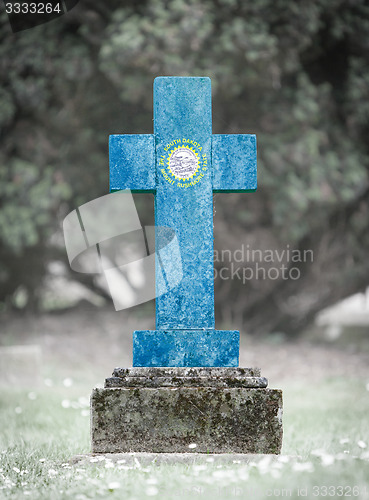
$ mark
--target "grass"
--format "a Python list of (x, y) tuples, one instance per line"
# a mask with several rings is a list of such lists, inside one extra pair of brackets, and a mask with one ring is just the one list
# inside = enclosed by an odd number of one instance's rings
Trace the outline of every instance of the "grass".
[(250, 498), (257, 499), (275, 497), (301, 498), (340, 497), (369, 498), (368, 471), (369, 467), (369, 394), (364, 380), (341, 378), (327, 379), (317, 385), (297, 381), (284, 386), (284, 443), (281, 458), (257, 457), (250, 464), (234, 463), (223, 465), (207, 456), (199, 463), (192, 465), (145, 465), (136, 460), (133, 464), (115, 463), (107, 459), (96, 462), (87, 461), (76, 465), (71, 464), (70, 460), (74, 455), (90, 453), (89, 437), (88, 396), (91, 388), (87, 386), (46, 387), (37, 391), (2, 390), (0, 394), (0, 498), (22, 499), (26, 497), (33, 499), (137, 499), (153, 497), (163, 499), (190, 498), (213, 499)]

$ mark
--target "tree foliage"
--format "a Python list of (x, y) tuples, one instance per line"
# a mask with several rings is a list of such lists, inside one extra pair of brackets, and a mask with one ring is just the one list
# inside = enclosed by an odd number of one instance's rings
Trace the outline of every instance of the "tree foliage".
[(62, 217), (70, 208), (108, 192), (107, 137), (109, 133), (152, 133), (152, 85), (154, 77), (160, 75), (209, 75), (213, 80), (213, 133), (256, 133), (258, 137), (259, 189), (254, 195), (216, 195), (215, 240), (217, 248), (276, 248), (313, 249), (314, 263), (287, 263), (301, 269), (301, 280), (232, 280), (216, 282), (218, 319), (241, 322), (249, 331), (279, 330), (293, 332), (304, 326), (320, 308), (364, 287), (369, 281), (368, 249), (369, 137), (369, 9), (364, 0), (311, 0), (304, 2), (261, 0), (251, 3), (238, 0), (191, 0), (107, 1), (102, 5), (86, 0), (62, 18), (39, 27), (12, 35), (3, 14), (1, 25), (1, 58), (0, 124), (1, 130), (0, 301), (10, 297), (21, 283), (35, 299), (50, 260), (63, 258), (52, 237)]

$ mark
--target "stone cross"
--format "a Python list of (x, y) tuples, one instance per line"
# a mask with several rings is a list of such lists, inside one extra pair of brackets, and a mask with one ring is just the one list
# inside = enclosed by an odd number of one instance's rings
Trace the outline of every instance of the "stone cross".
[[(133, 335), (133, 366), (166, 366), (231, 367), (238, 366), (239, 346), (239, 331), (215, 331), (214, 302), (213, 241), (213, 192), (251, 192), (256, 190), (256, 135), (242, 134), (218, 135), (212, 134), (211, 106), (211, 80), (205, 77), (157, 77), (154, 83), (154, 134), (126, 135), (111, 135), (109, 144), (110, 158), (110, 191), (129, 189), (133, 192), (149, 192), (155, 194), (155, 226), (174, 228), (179, 242), (183, 278), (178, 285), (156, 299), (156, 330), (135, 331)], [(171, 262), (171, 255), (164, 255), (160, 258), (165, 259), (175, 274), (177, 262)]]

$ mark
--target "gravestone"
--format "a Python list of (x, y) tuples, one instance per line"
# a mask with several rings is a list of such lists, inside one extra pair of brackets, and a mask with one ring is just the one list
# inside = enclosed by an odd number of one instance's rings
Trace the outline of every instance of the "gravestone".
[[(162, 266), (156, 265), (156, 285), (160, 287), (162, 281), (176, 280), (177, 269), (181, 269), (183, 276), (179, 284), (156, 297), (156, 329), (133, 332), (133, 368), (115, 368), (112, 377), (108, 378), (103, 389), (95, 389), (91, 397), (92, 427), (92, 448), (94, 452), (189, 452), (279, 453), (282, 441), (282, 393), (278, 390), (267, 389), (267, 382), (258, 369), (239, 367), (239, 331), (215, 330), (213, 254), (213, 192), (251, 192), (256, 190), (256, 136), (247, 134), (213, 135), (211, 119), (211, 85), (209, 77), (158, 77), (154, 83), (154, 135), (110, 135), (110, 191), (129, 189), (133, 192), (152, 192), (155, 196), (155, 223), (157, 227), (169, 227), (175, 231), (180, 246), (181, 262), (168, 251), (156, 252), (156, 258), (162, 260)], [(163, 277), (162, 268), (171, 271)]]

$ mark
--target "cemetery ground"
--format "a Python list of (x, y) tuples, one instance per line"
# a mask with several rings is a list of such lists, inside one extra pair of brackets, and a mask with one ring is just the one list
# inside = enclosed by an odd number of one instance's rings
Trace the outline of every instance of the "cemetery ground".
[[(82, 307), (62, 314), (49, 314), (36, 318), (21, 316), (2, 317), (1, 345), (39, 345), (42, 353), (39, 384), (36, 375), (24, 387), (16, 387), (16, 377), (23, 367), (15, 365), (12, 382), (6, 385), (4, 373), (0, 393), (0, 498), (65, 499), (137, 499), (153, 497), (162, 499), (185, 498), (211, 499), (215, 498), (344, 497), (369, 498), (368, 470), (369, 466), (369, 338), (354, 331), (343, 341), (331, 343), (323, 342), (312, 335), (289, 341), (278, 335), (257, 339), (247, 336), (242, 337), (240, 366), (261, 366), (263, 376), (269, 378), (269, 387), (282, 389), (284, 394), (284, 440), (281, 456), (250, 456), (245, 462), (238, 456), (195, 455), (196, 447), (189, 448), (190, 458), (184, 463), (163, 463), (138, 456), (117, 458), (90, 456), (89, 427), (89, 396), (94, 385), (103, 383), (115, 366), (131, 366), (132, 330), (150, 327), (151, 312), (139, 319), (126, 312), (116, 313), (109, 308), (96, 310)], [(85, 455), (82, 460), (71, 460), (78, 455)]]

